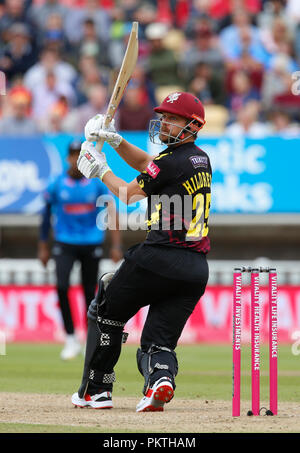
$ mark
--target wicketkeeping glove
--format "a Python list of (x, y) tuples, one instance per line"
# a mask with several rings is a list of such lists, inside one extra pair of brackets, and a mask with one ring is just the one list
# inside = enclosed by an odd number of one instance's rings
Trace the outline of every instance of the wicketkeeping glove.
[(103, 177), (110, 169), (107, 163), (105, 154), (102, 152), (99, 153), (91, 142), (85, 141), (82, 145), (80, 154), (77, 161), (77, 166), (79, 171), (87, 178), (99, 177), (102, 180)]
[(85, 137), (87, 141), (97, 141), (100, 137), (109, 143), (113, 148), (117, 148), (120, 144), (123, 138), (116, 132), (114, 118), (110, 123), (107, 128), (104, 128), (104, 121), (105, 115), (101, 114), (97, 114), (96, 116), (90, 119), (87, 123), (85, 127)]

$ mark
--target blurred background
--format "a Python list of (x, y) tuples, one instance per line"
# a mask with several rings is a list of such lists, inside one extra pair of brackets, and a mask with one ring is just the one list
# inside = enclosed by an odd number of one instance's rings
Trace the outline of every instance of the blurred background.
[[(38, 230), (43, 203), (42, 194), (50, 177), (60, 173), (66, 166), (67, 146), (75, 138), (82, 139), (85, 122), (92, 116), (105, 111), (125, 50), (132, 21), (139, 21), (139, 53), (138, 62), (116, 117), (116, 126), (123, 136), (151, 154), (157, 154), (161, 150), (148, 142), (148, 122), (153, 116), (153, 107), (172, 91), (188, 90), (200, 98), (206, 109), (206, 124), (196, 143), (209, 154), (214, 172), (210, 221), (211, 251), (209, 255), (210, 277), (208, 290), (185, 330), (181, 341), (231, 341), (231, 296), (232, 270), (236, 265), (277, 266), (279, 285), (279, 327), (284, 341), (290, 341), (300, 325), (300, 205), (299, 197), (300, 133), (300, 0), (63, 0), (0, 0), (0, 327), (8, 340), (60, 341), (63, 335), (55, 290), (54, 263), (50, 260), (46, 269), (37, 259)], [(142, 202), (127, 210), (119, 205), (124, 250), (145, 238), (143, 218), (145, 206)], [(84, 331), (83, 306), (80, 287), (79, 268), (75, 266), (72, 273), (72, 303), (78, 329)], [(137, 174), (121, 162), (111, 149), (105, 148), (111, 168), (126, 181), (132, 180)], [(118, 266), (110, 260), (107, 252), (109, 245), (109, 236), (104, 245), (104, 257), (100, 264), (100, 272), (114, 269)], [(143, 318), (143, 312), (131, 321), (131, 341), (137, 341)], [(267, 299), (263, 296), (262, 305), (267, 309)]]

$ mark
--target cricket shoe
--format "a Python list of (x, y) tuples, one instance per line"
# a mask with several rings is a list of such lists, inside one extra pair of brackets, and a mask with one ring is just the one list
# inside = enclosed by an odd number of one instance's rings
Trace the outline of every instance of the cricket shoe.
[(163, 377), (156, 381), (153, 386), (149, 388), (146, 394), (136, 406), (136, 412), (149, 412), (164, 411), (164, 404), (169, 402), (173, 398), (174, 394), (174, 390), (171, 381), (168, 377)]
[(79, 341), (76, 337), (75, 335), (67, 335), (64, 347), (61, 352), (60, 356), (62, 360), (70, 360), (74, 358), (80, 354), (82, 350), (82, 347)]
[(76, 407), (84, 408), (85, 407), (90, 407), (94, 409), (109, 409), (113, 407), (112, 398), (112, 394), (108, 391), (101, 392), (103, 393), (93, 395), (85, 394), (86, 395), (82, 398), (79, 397), (78, 392), (74, 393), (71, 398), (72, 404)]

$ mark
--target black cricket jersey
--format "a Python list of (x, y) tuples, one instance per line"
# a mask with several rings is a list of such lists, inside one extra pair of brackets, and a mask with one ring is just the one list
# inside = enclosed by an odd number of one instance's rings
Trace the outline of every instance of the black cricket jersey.
[(187, 143), (174, 147), (169, 147), (152, 160), (145, 170), (137, 178), (138, 184), (147, 195), (148, 199), (147, 227), (148, 229), (146, 238), (144, 242), (130, 250), (128, 254), (141, 266), (169, 277), (194, 281), (199, 280), (200, 262), (210, 249), (210, 243), (208, 235), (208, 221), (211, 197), (211, 186), (212, 172), (209, 158), (207, 154), (193, 143)]

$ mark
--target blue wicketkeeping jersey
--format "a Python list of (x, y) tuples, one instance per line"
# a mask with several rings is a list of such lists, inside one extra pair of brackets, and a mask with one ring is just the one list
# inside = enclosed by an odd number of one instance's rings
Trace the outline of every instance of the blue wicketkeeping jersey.
[[(105, 231), (97, 226), (97, 217), (101, 209), (104, 205), (103, 201), (108, 199), (109, 192), (105, 185), (97, 178), (89, 179), (84, 178), (78, 179), (73, 179), (66, 172), (52, 180), (44, 194), (46, 202), (51, 204), (53, 219), (54, 238), (58, 241), (71, 244), (80, 244), (84, 245), (93, 244), (98, 244), (104, 242)], [(103, 196), (103, 200), (98, 198), (99, 196)], [(97, 199), (99, 208), (97, 207)]]

